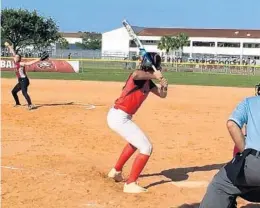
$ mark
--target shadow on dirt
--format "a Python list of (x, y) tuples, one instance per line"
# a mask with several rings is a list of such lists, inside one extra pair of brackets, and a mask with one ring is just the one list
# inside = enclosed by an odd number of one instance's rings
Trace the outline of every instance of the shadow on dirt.
[(141, 175), (140, 177), (146, 177), (159, 176), (163, 176), (169, 179), (170, 180), (163, 180), (149, 184), (149, 185), (145, 187), (148, 188), (158, 185), (171, 182), (175, 182), (187, 180), (189, 176), (188, 177), (188, 173), (195, 172), (204, 171), (208, 171), (217, 170), (224, 166), (225, 164), (226, 163), (223, 163), (219, 164), (215, 164), (202, 166), (198, 166), (183, 168), (174, 168), (166, 170), (161, 171), (160, 173), (146, 174)]
[(38, 108), (45, 107), (60, 106), (74, 105), (74, 102), (65, 102), (63, 103), (56, 103), (42, 104), (37, 104), (35, 105), (37, 109)]
[[(193, 203), (195, 204), (184, 204), (180, 206), (176, 207), (170, 207), (173, 208), (199, 208), (199, 205), (201, 204), (197, 203)], [(246, 205), (239, 207), (241, 208), (260, 208), (260, 204), (248, 204)], [(239, 208), (238, 206), (237, 208)]]
[(93, 109), (98, 106), (104, 106), (106, 105), (98, 104), (92, 104), (86, 103), (70, 102), (64, 102), (60, 103), (56, 103), (42, 104), (38, 104), (34, 105), (37, 107), (35, 108), (48, 107), (63, 106), (81, 106), (86, 108), (87, 109)]

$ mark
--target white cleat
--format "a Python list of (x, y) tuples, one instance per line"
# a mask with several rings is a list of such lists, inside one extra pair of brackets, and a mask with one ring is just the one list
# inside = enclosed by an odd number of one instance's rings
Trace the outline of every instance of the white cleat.
[(115, 167), (114, 169), (113, 167), (109, 173), (108, 172), (108, 177), (114, 179), (116, 183), (117, 182), (122, 182), (124, 180), (122, 174), (122, 172), (120, 171), (116, 171)]
[(124, 190), (122, 190), (126, 193), (140, 193), (147, 192), (148, 190), (140, 186), (135, 182), (129, 184), (125, 183), (124, 188)]

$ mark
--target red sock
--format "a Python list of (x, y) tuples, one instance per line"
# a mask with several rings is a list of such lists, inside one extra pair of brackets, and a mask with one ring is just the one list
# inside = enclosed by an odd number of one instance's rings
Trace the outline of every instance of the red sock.
[(129, 143), (128, 143), (123, 150), (114, 168), (117, 170), (115, 171), (122, 171), (122, 169), (124, 165), (127, 161), (133, 154), (136, 150), (138, 148), (136, 148), (132, 145)]
[(131, 172), (129, 177), (127, 181), (127, 184), (137, 181), (138, 178), (144, 168), (146, 164), (149, 159), (150, 156), (149, 155), (145, 155), (140, 153), (141, 154), (138, 154), (133, 164)]
[(239, 150), (235, 145), (233, 152), (233, 157), (235, 157), (238, 152), (239, 154)]

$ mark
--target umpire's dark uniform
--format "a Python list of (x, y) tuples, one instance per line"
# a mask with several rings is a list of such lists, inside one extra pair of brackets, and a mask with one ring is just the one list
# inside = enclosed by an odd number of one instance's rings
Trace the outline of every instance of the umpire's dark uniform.
[(260, 96), (254, 96), (243, 100), (236, 108), (229, 119), (228, 125), (231, 136), (235, 139), (241, 136), (242, 133), (241, 128), (245, 123), (247, 126), (247, 137), (245, 141), (245, 149), (241, 154), (237, 154), (234, 159), (221, 169), (214, 177), (212, 181), (209, 185), (206, 193), (200, 205), (200, 208), (236, 208), (236, 198), (239, 196), (251, 202), (260, 202)]

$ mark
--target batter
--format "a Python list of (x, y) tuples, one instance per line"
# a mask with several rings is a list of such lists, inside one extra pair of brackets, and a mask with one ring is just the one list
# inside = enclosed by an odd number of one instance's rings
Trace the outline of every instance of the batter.
[[(123, 167), (127, 161), (134, 153), (138, 148), (139, 152), (133, 163), (129, 178), (125, 182), (123, 191), (126, 193), (137, 193), (146, 192), (147, 190), (137, 184), (137, 179), (147, 163), (152, 152), (152, 144), (147, 136), (132, 120), (132, 116), (136, 113), (149, 94), (151, 92), (162, 98), (166, 98), (168, 85), (167, 80), (162, 76), (161, 69), (161, 57), (156, 53), (147, 53), (154, 65), (159, 70), (154, 72), (146, 57), (144, 58), (141, 63), (140, 69), (134, 71), (127, 80), (120, 97), (115, 101), (114, 105), (110, 110), (107, 116), (107, 122), (109, 127), (115, 132), (125, 139), (127, 143), (122, 152), (117, 162), (108, 175), (108, 177), (112, 178), (117, 182), (123, 181), (122, 172)], [(161, 88), (158, 88), (151, 79), (156, 79), (160, 81)]]

